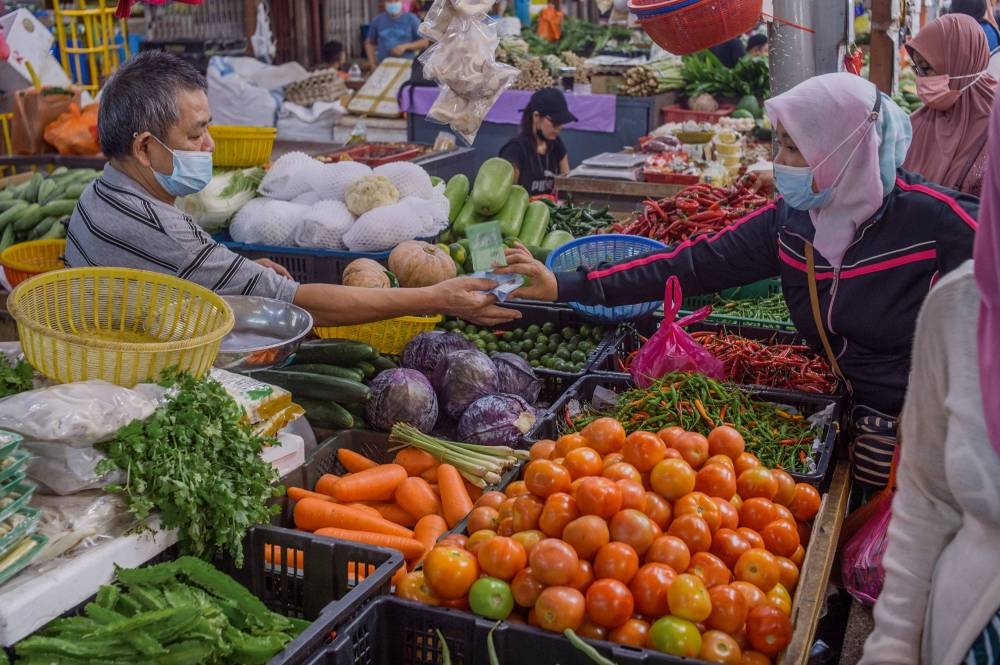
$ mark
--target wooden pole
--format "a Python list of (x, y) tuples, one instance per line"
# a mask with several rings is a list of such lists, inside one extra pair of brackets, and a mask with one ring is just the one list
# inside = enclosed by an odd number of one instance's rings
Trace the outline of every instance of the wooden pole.
[(872, 16), (870, 73), (869, 78), (883, 93), (891, 95), (892, 91), (893, 75), (896, 65), (897, 56), (892, 38), (888, 34), (892, 19), (892, 4), (895, 0), (872, 0), (871, 10)]

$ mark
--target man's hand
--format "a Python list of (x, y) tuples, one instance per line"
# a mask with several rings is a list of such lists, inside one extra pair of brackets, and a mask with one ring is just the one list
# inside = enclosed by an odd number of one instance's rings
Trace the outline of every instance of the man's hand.
[(261, 265), (272, 270), (281, 276), (292, 279), (292, 275), (282, 266), (268, 259), (263, 258), (256, 261), (256, 262)]
[(390, 49), (390, 54), (397, 57), (403, 55), (407, 52), (409, 45), (407, 44), (401, 44), (396, 46), (395, 46)]
[(494, 288), (498, 285), (493, 280), (464, 277), (460, 277), (445, 281), (430, 287), (438, 304), (438, 309), (444, 314), (460, 318), (482, 326), (493, 326), (521, 318), (521, 313), (515, 310), (496, 306), (496, 296), (480, 293)]
[(530, 280), (529, 284), (515, 291), (511, 296), (517, 298), (553, 302), (558, 298), (558, 285), (554, 274), (540, 262), (535, 259), (523, 244), (517, 243), (515, 248), (505, 249), (506, 267), (498, 267), (493, 270), (499, 274), (521, 274)]

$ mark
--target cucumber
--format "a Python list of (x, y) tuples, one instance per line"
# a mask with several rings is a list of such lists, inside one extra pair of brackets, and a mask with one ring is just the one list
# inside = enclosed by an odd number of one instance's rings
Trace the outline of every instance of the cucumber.
[(381, 355), (371, 361), (377, 371), (380, 372), (397, 368), (397, 365), (389, 358)]
[(53, 179), (46, 179), (40, 185), (37, 198), (39, 204), (43, 205), (56, 198), (58, 194), (63, 190)]
[(62, 239), (66, 237), (67, 233), (67, 225), (61, 221), (58, 221), (44, 234), (39, 237), (40, 240), (57, 239)]
[(506, 160), (501, 158), (489, 158), (479, 169), (469, 198), (474, 203), (476, 213), (484, 217), (492, 217), (500, 211), (508, 197), (514, 181), (514, 166)]
[(355, 369), (326, 364), (313, 363), (311, 364), (294, 365), (294, 371), (310, 374), (314, 374), (337, 377), (358, 382), (361, 382), (365, 377), (362, 371)]
[(10, 209), (18, 206), (22, 206), (27, 205), (19, 199), (9, 198), (4, 199), (0, 199), (0, 212), (6, 211)]
[(52, 225), (59, 221), (60, 217), (50, 216), (45, 218), (29, 232), (28, 237), (31, 240), (40, 238), (52, 228)]
[(352, 429), (355, 424), (354, 416), (342, 406), (336, 402), (296, 398), (295, 402), (305, 409), (305, 417), (309, 420), (311, 425), (329, 429)]
[(75, 209), (77, 204), (77, 200), (61, 198), (45, 204), (42, 210), (45, 216), (53, 215), (60, 217), (66, 215), (71, 215)]
[(13, 225), (8, 224), (0, 235), (0, 251), (2, 251), (13, 245), (15, 240)]
[(544, 238), (540, 246), (542, 249), (553, 250), (566, 243), (575, 239), (571, 233), (563, 230), (552, 230)]
[(11, 201), (15, 199), (13, 192), (9, 188), (7, 189), (0, 190), (0, 201)]
[(506, 237), (517, 237), (522, 226), (525, 213), (530, 202), (530, 196), (527, 190), (516, 184), (511, 189), (509, 196), (503, 207), (496, 215), (496, 220), (501, 224), (501, 236)]
[(30, 203), (37, 202), (37, 199), (40, 188), (44, 180), (44, 176), (36, 171), (27, 184), (21, 194), (21, 198)]
[(550, 219), (550, 211), (548, 206), (544, 203), (540, 201), (534, 201), (529, 204), (525, 214), (523, 223), (518, 238), (523, 244), (531, 246), (540, 246), (547, 233)]
[(15, 231), (19, 231), (26, 232), (30, 230), (48, 215), (43, 212), (43, 207), (35, 202), (27, 206), (17, 218), (14, 224)]
[(357, 364), (357, 369), (363, 372), (365, 378), (369, 379), (373, 377), (376, 373), (376, 369), (374, 365), (369, 362), (363, 361)]
[(378, 355), (377, 351), (369, 345), (361, 342), (346, 340), (320, 340), (302, 343), (291, 364), (328, 364), (349, 367), (356, 366), (359, 362), (374, 360)]
[(52, 171), (49, 175), (50, 178), (54, 178), (65, 175), (70, 173), (69, 168), (65, 166), (59, 166)]
[(452, 225), (452, 230), (454, 234), (460, 238), (464, 238), (467, 228), (471, 225), (481, 220), (476, 213), (474, 204), (470, 198), (466, 202)]
[(23, 201), (17, 201), (18, 204), (8, 209), (2, 213), (0, 213), (0, 229), (13, 222), (27, 209), (29, 205)]
[(450, 179), (447, 184), (444, 193), (449, 202), (449, 223), (453, 224), (464, 206), (468, 197), (470, 186), (468, 177), (464, 174), (457, 174)]
[(68, 199), (78, 199), (86, 189), (87, 184), (81, 183), (74, 183), (67, 186), (64, 192), (62, 193), (61, 198)]
[(313, 399), (334, 401), (345, 403), (366, 401), (370, 395), (370, 388), (358, 382), (331, 376), (304, 373), (292, 370), (259, 370), (249, 374), (254, 378), (289, 390), (295, 398), (302, 397)]

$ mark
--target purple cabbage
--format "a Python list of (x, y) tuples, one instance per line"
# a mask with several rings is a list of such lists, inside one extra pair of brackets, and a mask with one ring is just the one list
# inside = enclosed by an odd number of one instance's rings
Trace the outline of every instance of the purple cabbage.
[(542, 380), (537, 377), (529, 362), (519, 355), (511, 353), (500, 353), (491, 357), (497, 369), (499, 380), (499, 393), (518, 395), (531, 404), (536, 403), (542, 387)]
[(440, 360), (455, 351), (476, 349), (474, 344), (458, 333), (435, 330), (418, 334), (405, 346), (401, 356), (401, 367), (415, 369), (423, 373), (426, 377), (431, 377)]
[(376, 429), (388, 432), (396, 422), (405, 422), (426, 433), (433, 429), (438, 415), (438, 401), (434, 390), (427, 378), (415, 369), (398, 368), (384, 371), (377, 375), (370, 384), (372, 394), (366, 408), (367, 422)]
[(460, 441), (482, 445), (515, 446), (520, 442), (522, 436), (528, 433), (534, 425), (537, 418), (535, 409), (520, 396), (508, 394), (498, 394), (483, 397), (471, 404), (466, 410), (459, 423), (457, 434)]
[(499, 392), (499, 380), (496, 366), (486, 354), (477, 349), (456, 351), (448, 354), (436, 367), (432, 381), (432, 385), (437, 391), (443, 409), (452, 418), (456, 419), (460, 418), (469, 405), (481, 397)]

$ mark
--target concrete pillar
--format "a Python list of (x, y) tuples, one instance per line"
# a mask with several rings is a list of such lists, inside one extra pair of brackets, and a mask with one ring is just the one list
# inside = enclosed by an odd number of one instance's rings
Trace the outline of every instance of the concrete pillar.
[(853, 17), (848, 17), (847, 3), (842, 1), (822, 0), (811, 0), (812, 8), (812, 27), (817, 33), (808, 36), (814, 41), (815, 74), (825, 74), (840, 71), (841, 62), (841, 48), (846, 42), (848, 21), (853, 21)]
[[(817, 73), (814, 46), (816, 35), (784, 23), (774, 22), (770, 26), (769, 49), (769, 58), (772, 96), (786, 91)], [(788, 22), (817, 29), (813, 11), (813, 4), (821, 4), (825, 0), (774, 0), (774, 15)]]

